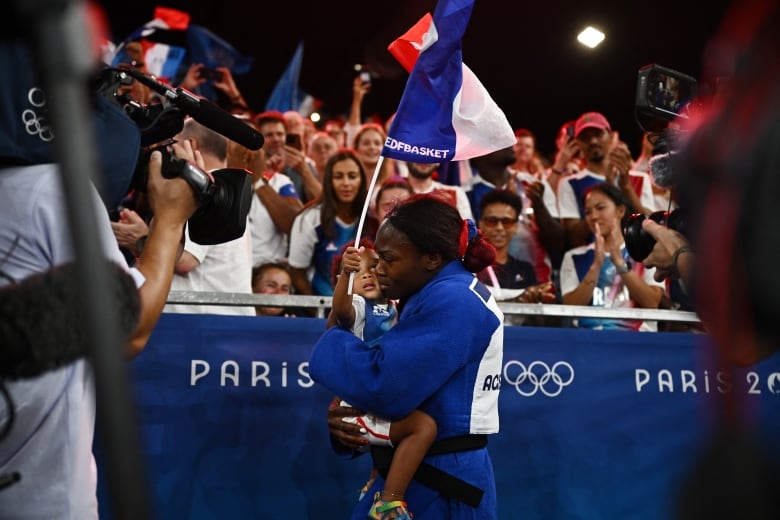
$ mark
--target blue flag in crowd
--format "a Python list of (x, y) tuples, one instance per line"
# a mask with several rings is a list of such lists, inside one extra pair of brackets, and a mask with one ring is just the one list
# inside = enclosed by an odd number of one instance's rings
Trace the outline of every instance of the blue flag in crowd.
[(187, 30), (187, 38), (190, 63), (202, 63), (207, 67), (226, 67), (234, 74), (244, 74), (248, 73), (254, 61), (254, 57), (247, 57), (238, 52), (233, 46), (206, 28), (191, 23)]
[[(204, 27), (193, 24), (190, 24), (187, 30), (188, 54), (188, 63), (203, 63), (207, 68), (224, 67), (229, 69), (234, 76), (248, 73), (255, 58), (243, 56), (230, 44)], [(199, 93), (212, 101), (216, 99), (216, 90), (210, 82), (204, 82), (199, 87)]]
[(265, 106), (265, 110), (275, 110), (283, 112), (290, 110), (298, 111), (306, 98), (307, 94), (299, 88), (299, 80), (302, 63), (303, 53), (303, 42), (300, 42), (291, 60), (273, 90)]
[(433, 16), (426, 15), (404, 35), (390, 45), (389, 50), (405, 68), (413, 67), (382, 152), (383, 156), (407, 161), (427, 163), (469, 159), (511, 146), (517, 141), (511, 127), (503, 113), (470, 69), (463, 64), (461, 44), (475, 0), (440, 0), (437, 4)]

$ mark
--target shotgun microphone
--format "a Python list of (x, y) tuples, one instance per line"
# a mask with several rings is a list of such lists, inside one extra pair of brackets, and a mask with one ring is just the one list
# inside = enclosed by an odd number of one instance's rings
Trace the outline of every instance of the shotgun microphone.
[(251, 150), (259, 150), (264, 144), (264, 137), (253, 128), (211, 102), (201, 98), (182, 88), (171, 88), (142, 73), (132, 69), (122, 70), (124, 72), (167, 99), (180, 110), (183, 114), (188, 115), (203, 125), (217, 132), (231, 140)]

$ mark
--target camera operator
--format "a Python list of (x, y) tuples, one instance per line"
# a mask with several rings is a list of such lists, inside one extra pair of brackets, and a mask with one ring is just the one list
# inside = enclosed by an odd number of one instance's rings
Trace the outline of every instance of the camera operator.
[[(693, 128), (681, 150), (675, 168), (679, 173), (679, 203), (688, 213), (686, 239), (654, 223), (643, 222), (643, 228), (658, 241), (646, 261), (666, 270), (670, 276), (679, 275), (692, 295), (696, 310), (715, 342), (709, 350), (714, 365), (727, 374), (746, 370), (777, 370), (780, 340), (780, 220), (776, 202), (780, 199), (780, 158), (777, 145), (780, 134), (780, 73), (780, 46), (776, 45), (780, 27), (780, 5), (776, 2), (735, 2), (703, 62), (711, 66), (728, 64), (731, 70), (709, 70), (710, 76), (729, 77), (728, 89), (721, 92)], [(777, 397), (777, 389), (771, 387), (743, 394), (735, 391), (723, 395), (717, 411), (719, 421), (711, 439), (684, 480), (679, 495), (677, 518), (729, 518), (776, 519), (780, 510), (780, 407), (767, 401), (758, 401), (759, 394)], [(685, 249), (688, 242), (695, 248), (695, 254)]]
[[(95, 413), (94, 376), (87, 360), (80, 359), (34, 377), (4, 382), (9, 400), (0, 399), (0, 432), (9, 427), (0, 441), (0, 476), (21, 474), (21, 480), (0, 491), (0, 518), (97, 518), (96, 474), (92, 448)], [(58, 168), (43, 137), (55, 136), (44, 132), (45, 96), (32, 97), (30, 93), (40, 91), (26, 47), (16, 42), (1, 42), (0, 47), (0, 66), (9, 80), (0, 91), (4, 115), (0, 129), (0, 257), (3, 276), (0, 284), (20, 282), (37, 273), (43, 273), (74, 260), (74, 251), (66, 213), (66, 202)], [(156, 151), (149, 160), (147, 190), (149, 202), (154, 213), (145, 247), (134, 270), (128, 268), (113, 236), (106, 206), (97, 191), (93, 189), (94, 216), (104, 257), (132, 274), (138, 288), (140, 311), (138, 322), (123, 348), (131, 359), (143, 349), (160, 315), (169, 290), (174, 264), (180, 253), (185, 223), (199, 206), (193, 190), (182, 178), (165, 179), (161, 174), (161, 155)], [(137, 154), (138, 139), (129, 139), (138, 128), (116, 108), (105, 112), (98, 119), (111, 121), (97, 133), (103, 139), (108, 133), (117, 138), (107, 157), (124, 160)], [(22, 110), (37, 117), (39, 132), (19, 132), (17, 128)], [(104, 162), (100, 170), (105, 176), (118, 175), (117, 170), (133, 170), (134, 165), (115, 162), (110, 169)], [(176, 146), (176, 155), (194, 161), (191, 148), (186, 143)], [(41, 316), (40, 328), (57, 316)], [(65, 304), (77, 308), (79, 301), (70, 301)], [(84, 327), (79, 323), (71, 323), (74, 328)], [(19, 309), (20, 314), (34, 310)]]

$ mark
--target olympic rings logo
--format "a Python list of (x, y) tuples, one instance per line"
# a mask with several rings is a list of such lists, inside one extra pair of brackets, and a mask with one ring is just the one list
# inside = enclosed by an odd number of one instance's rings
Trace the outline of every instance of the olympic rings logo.
[[(32, 136), (38, 135), (42, 141), (47, 142), (53, 140), (54, 135), (45, 117), (39, 116), (33, 109), (25, 109), (22, 113), (21, 119), (24, 124), (25, 131)], [(45, 95), (40, 88), (34, 87), (28, 91), (28, 100), (33, 107), (38, 108), (43, 108), (46, 103)]]
[(521, 362), (512, 359), (504, 365), (503, 376), (506, 382), (514, 387), (519, 394), (529, 398), (539, 392), (549, 397), (555, 397), (561, 394), (564, 388), (574, 381), (574, 369), (568, 362), (558, 361), (551, 366), (541, 361), (534, 361), (527, 366)]

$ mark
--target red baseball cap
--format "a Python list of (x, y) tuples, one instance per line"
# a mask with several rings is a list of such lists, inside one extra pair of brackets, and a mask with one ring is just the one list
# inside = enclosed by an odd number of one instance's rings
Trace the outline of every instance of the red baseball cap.
[(576, 139), (583, 130), (590, 128), (597, 128), (603, 130), (611, 131), (610, 125), (606, 118), (601, 113), (595, 112), (586, 112), (579, 117), (576, 121), (574, 135)]

